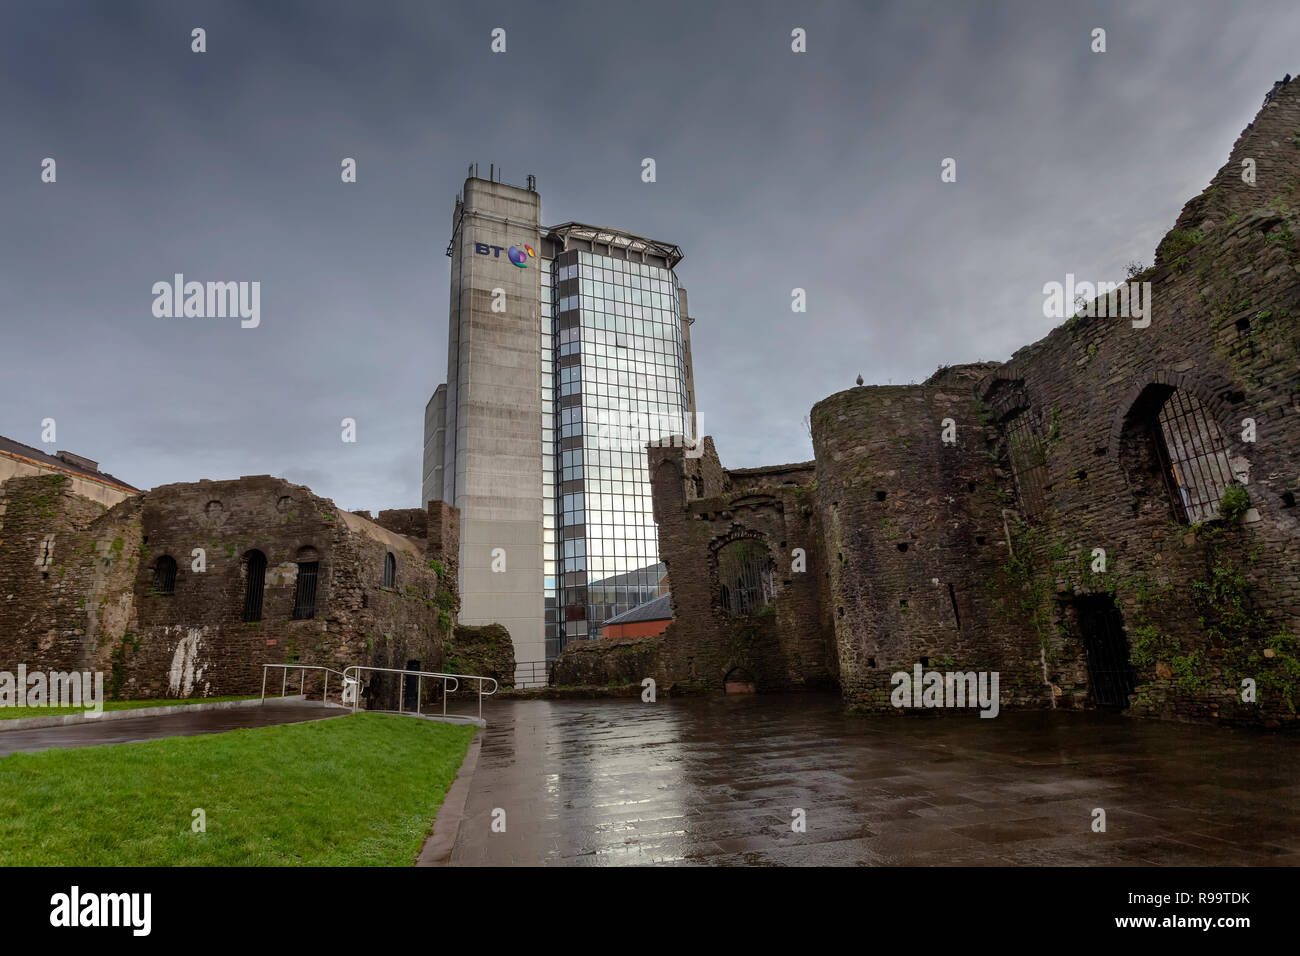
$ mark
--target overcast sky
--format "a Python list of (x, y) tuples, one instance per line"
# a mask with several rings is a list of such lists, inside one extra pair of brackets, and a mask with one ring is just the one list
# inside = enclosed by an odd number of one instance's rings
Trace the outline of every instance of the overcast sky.
[[(804, 418), (812, 404), (863, 376), (869, 384), (920, 382), (941, 364), (1004, 359), (1057, 324), (1042, 315), (1042, 285), (1071, 273), (1090, 280), (1121, 278), (1128, 260), (1146, 261), (1185, 201), (1205, 187), (1276, 78), (1300, 71), (1300, 9), (1295, 0), (1121, 3), (653, 3), (129, 2), (63, 3), (5, 0), (0, 22), (0, 434), (40, 447), (42, 418), (57, 420), (57, 447), (83, 454), (135, 486), (269, 473), (303, 483), (347, 509), (419, 507), (424, 403), (446, 372), (450, 214), (469, 162), (495, 163), (514, 184), (535, 173), (547, 224), (579, 219), (678, 243), (686, 254), (678, 272), (690, 295), (698, 405), (726, 466), (745, 467), (811, 458)], [(154, 318), (152, 286), (180, 272), (189, 279), (261, 282), (261, 326), (242, 330), (237, 320)], [(340, 183), (342, 158), (357, 158), (358, 183)], [(358, 442), (340, 441), (341, 418), (357, 420)], [(943, 158), (957, 159), (957, 183), (939, 181)], [(191, 53), (192, 28), (206, 28), (207, 53)], [(791, 52), (792, 28), (807, 30), (807, 53)], [(657, 183), (640, 181), (642, 158), (656, 159)], [(791, 312), (792, 288), (806, 289), (808, 312)], [(1094, 27), (1106, 29), (1106, 53), (1089, 51)], [(43, 158), (57, 160), (57, 182), (41, 183)], [(506, 29), (506, 53), (490, 52), (495, 27)]]

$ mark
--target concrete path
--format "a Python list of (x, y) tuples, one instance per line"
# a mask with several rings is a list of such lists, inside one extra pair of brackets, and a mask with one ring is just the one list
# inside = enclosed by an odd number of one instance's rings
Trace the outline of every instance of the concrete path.
[(33, 752), (53, 748), (68, 748), (137, 742), (167, 737), (217, 733), (244, 727), (256, 727), (299, 722), (343, 715), (351, 711), (313, 701), (268, 699), (263, 706), (172, 713), (165, 715), (102, 721), (87, 718), (65, 726), (0, 732), (0, 757), (16, 752)]
[[(1300, 862), (1300, 830), (1293, 821), (1300, 798), (1300, 740), (1255, 732), (1159, 723), (1106, 714), (1005, 712), (992, 721), (971, 716), (847, 718), (836, 698), (819, 695), (758, 696), (685, 700), (497, 701), (484, 708), (488, 724), (451, 861), (453, 865), (504, 864), (909, 865), (1295, 865)], [(493, 810), (505, 810), (506, 832), (492, 832)], [(806, 833), (791, 830), (796, 808), (806, 814)], [(1106, 832), (1092, 831), (1097, 808), (1106, 812)]]

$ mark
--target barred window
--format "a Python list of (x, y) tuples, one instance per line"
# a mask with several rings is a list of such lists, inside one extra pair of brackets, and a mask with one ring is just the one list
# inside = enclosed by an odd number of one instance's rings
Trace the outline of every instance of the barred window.
[(1013, 413), (1003, 421), (1002, 428), (1007, 441), (1008, 454), (1022, 510), (1026, 518), (1033, 519), (1039, 516), (1045, 507), (1048, 472), (1047, 446), (1042, 437), (1040, 416), (1027, 407)]
[(298, 569), (294, 608), (292, 617), (296, 620), (309, 619), (315, 617), (318, 574), (319, 563), (315, 561), (298, 563)]
[(1190, 524), (1216, 518), (1224, 490), (1234, 481), (1224, 434), (1197, 396), (1175, 388), (1166, 397), (1153, 421), (1149, 422), (1151, 438), (1161, 462), (1163, 476), (1175, 516), (1180, 522)]
[(169, 556), (163, 554), (156, 562), (153, 575), (153, 589), (156, 594), (169, 595), (174, 593), (177, 573), (177, 565), (175, 560)]
[(251, 550), (244, 555), (245, 575), (245, 588), (243, 618), (244, 622), (255, 622), (262, 620), (265, 576), (267, 565), (267, 558), (261, 551)]
[(719, 585), (719, 603), (724, 613), (736, 618), (751, 616), (774, 601), (774, 579), (772, 562), (766, 546), (760, 541), (752, 539), (742, 539), (725, 544), (717, 554)]

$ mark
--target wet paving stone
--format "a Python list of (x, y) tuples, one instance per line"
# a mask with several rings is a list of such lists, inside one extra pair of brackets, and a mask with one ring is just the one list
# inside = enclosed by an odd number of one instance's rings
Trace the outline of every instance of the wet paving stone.
[[(452, 865), (996, 866), (1053, 865), (1298, 865), (1300, 848), (1294, 816), (1300, 791), (1300, 740), (1261, 732), (1160, 723), (1100, 713), (1004, 713), (992, 721), (961, 715), (948, 718), (847, 717), (835, 696), (802, 694), (658, 701), (496, 701), (485, 708), (488, 725), (452, 861)], [(1093, 809), (1106, 810), (1107, 832), (1092, 832)], [(807, 832), (791, 830), (792, 810), (806, 812)], [(492, 832), (493, 810), (505, 810), (506, 832)]]
[(0, 732), (0, 758), (16, 752), (34, 752), (54, 748), (68, 748), (129, 743), (175, 736), (189, 736), (336, 717), (347, 714), (347, 710), (310, 701), (275, 699), (256, 706), (174, 712), (170, 714), (104, 720), (86, 719), (60, 726)]

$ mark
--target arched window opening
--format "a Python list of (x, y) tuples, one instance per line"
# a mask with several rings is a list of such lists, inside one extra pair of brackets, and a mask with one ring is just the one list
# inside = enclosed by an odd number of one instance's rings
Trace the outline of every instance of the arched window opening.
[(1033, 409), (1023, 408), (1012, 413), (1002, 421), (1002, 430), (1007, 442), (1007, 451), (1022, 510), (1026, 518), (1032, 520), (1040, 516), (1046, 503), (1046, 494), (1048, 479), (1047, 445), (1043, 438), (1040, 416)]
[(169, 595), (174, 593), (177, 573), (177, 563), (171, 556), (163, 555), (156, 562), (153, 575), (153, 589), (155, 593), (162, 595)]
[(396, 565), (395, 556), (391, 553), (387, 553), (385, 557), (383, 576), (383, 586), (391, 588), (395, 586), (395, 579)]
[(750, 617), (774, 601), (774, 578), (772, 562), (767, 549), (761, 541), (750, 539), (741, 539), (728, 543), (719, 550), (717, 558), (720, 589), (719, 603), (725, 613), (734, 618)]
[(256, 622), (262, 620), (265, 579), (267, 564), (266, 556), (260, 551), (253, 550), (246, 553), (244, 557), (245, 573), (245, 584), (243, 622)]
[(1176, 520), (1186, 524), (1193, 524), (1216, 518), (1224, 491), (1234, 480), (1224, 433), (1198, 398), (1186, 390), (1163, 388), (1148, 395), (1139, 410), (1139, 421), (1159, 470)]

